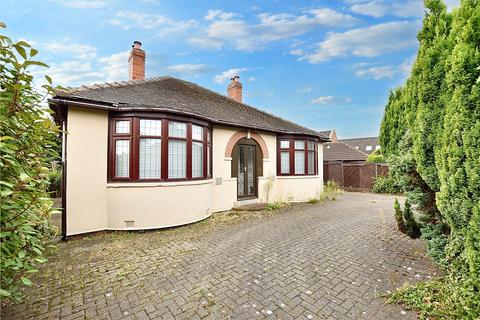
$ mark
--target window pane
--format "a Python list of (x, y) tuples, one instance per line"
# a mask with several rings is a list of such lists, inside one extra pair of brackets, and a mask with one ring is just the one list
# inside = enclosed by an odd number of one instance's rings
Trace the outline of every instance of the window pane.
[(305, 174), (305, 152), (303, 151), (295, 151), (295, 174)]
[(281, 140), (280, 143), (280, 148), (283, 149), (288, 149), (290, 146), (290, 141), (286, 140)]
[(161, 139), (140, 139), (139, 162), (139, 179), (160, 179), (161, 145)]
[(122, 120), (118, 121), (115, 121), (115, 133), (120, 134), (126, 134), (130, 133), (130, 121), (128, 120)]
[(203, 137), (203, 127), (198, 126), (196, 125), (192, 125), (192, 139), (197, 140), (204, 140)]
[(192, 142), (192, 177), (203, 177), (203, 143), (197, 142)]
[(129, 170), (130, 150), (130, 140), (115, 140), (115, 177), (129, 177)]
[(313, 151), (309, 151), (308, 154), (308, 174), (315, 174), (315, 152)]
[(187, 134), (187, 127), (186, 123), (174, 122), (169, 122), (169, 136), (172, 137), (186, 138)]
[(308, 143), (308, 150), (315, 150), (315, 142), (311, 141), (306, 142)]
[(281, 152), (281, 173), (284, 174), (289, 174), (290, 172), (290, 165), (289, 161), (290, 159), (290, 153), (288, 152)]
[(294, 144), (295, 149), (300, 149), (304, 150), (305, 146), (305, 141), (301, 140), (299, 141), (296, 140)]
[(159, 136), (161, 136), (161, 120), (153, 120), (141, 119), (140, 122), (140, 135)]
[(168, 146), (168, 178), (186, 178), (186, 141), (180, 141), (170, 140)]
[(210, 156), (211, 151), (211, 147), (210, 144), (207, 148), (207, 176), (211, 177), (211, 163), (210, 165), (211, 161)]

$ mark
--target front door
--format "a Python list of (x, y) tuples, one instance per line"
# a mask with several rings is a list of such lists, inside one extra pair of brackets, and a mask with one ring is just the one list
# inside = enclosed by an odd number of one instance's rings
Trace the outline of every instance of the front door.
[(237, 163), (238, 163), (237, 193), (239, 199), (251, 198), (255, 198), (257, 194), (257, 174), (255, 168), (255, 145), (238, 145), (238, 149), (239, 155)]

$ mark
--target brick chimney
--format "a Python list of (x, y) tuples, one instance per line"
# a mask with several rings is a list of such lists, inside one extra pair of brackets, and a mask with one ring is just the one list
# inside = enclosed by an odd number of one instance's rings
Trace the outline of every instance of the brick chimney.
[(236, 101), (241, 103), (242, 101), (242, 85), (240, 81), (239, 80), (239, 76), (233, 76), (235, 77), (231, 78), (232, 82), (229, 85), (227, 89), (227, 93), (228, 97)]
[(145, 60), (146, 56), (145, 51), (141, 49), (141, 42), (135, 40), (133, 46), (132, 44), (132, 49), (130, 53), (128, 61), (129, 61), (129, 80), (141, 80), (145, 79)]

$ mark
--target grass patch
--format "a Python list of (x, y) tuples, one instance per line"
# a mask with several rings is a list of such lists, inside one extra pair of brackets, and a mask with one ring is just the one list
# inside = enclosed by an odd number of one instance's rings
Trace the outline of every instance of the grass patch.
[(281, 209), (286, 207), (288, 205), (284, 202), (273, 202), (268, 204), (266, 210), (268, 211), (272, 211)]
[(449, 275), (441, 278), (435, 279), (425, 282), (421, 282), (414, 285), (406, 284), (390, 295), (387, 301), (389, 303), (401, 303), (409, 310), (415, 310), (419, 315), (419, 319), (480, 319), (480, 293), (474, 282), (477, 280)]

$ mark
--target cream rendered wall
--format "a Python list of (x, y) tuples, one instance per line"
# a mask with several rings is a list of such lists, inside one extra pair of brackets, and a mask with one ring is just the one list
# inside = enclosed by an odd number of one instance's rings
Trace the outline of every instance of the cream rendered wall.
[(108, 113), (104, 111), (88, 110), (69, 106), (68, 112), (67, 127), (68, 132), (67, 139), (67, 189), (66, 193), (67, 213), (67, 235), (103, 230), (107, 228), (107, 199), (106, 195), (107, 169), (108, 120)]
[[(240, 130), (218, 126), (213, 129), (212, 179), (202, 181), (144, 183), (107, 183), (108, 112), (69, 107), (68, 118), (67, 163), (67, 235), (71, 235), (107, 229), (124, 230), (159, 228), (187, 224), (201, 220), (209, 216), (213, 212), (231, 209), (237, 201), (237, 179), (231, 177), (231, 157), (225, 157), (225, 151), (229, 138)], [(323, 187), (323, 149), (320, 143), (318, 156), (319, 175), (306, 177), (276, 177), (276, 135), (268, 133), (256, 131), (264, 140), (270, 156), (263, 161), (263, 176), (259, 178), (258, 194), (260, 201), (266, 202), (285, 201), (306, 201), (319, 196)]]
[(214, 212), (222, 211), (231, 209), (237, 200), (237, 179), (231, 177), (231, 157), (225, 157), (225, 151), (228, 141), (233, 134), (234, 134), (239, 130), (225, 128), (218, 126), (214, 126), (212, 133), (212, 159), (213, 169), (212, 173), (213, 181), (213, 202), (212, 207)]
[[(262, 137), (268, 149), (269, 157), (263, 160), (263, 176), (258, 178), (258, 197), (261, 202), (273, 202), (277, 201), (290, 202), (298, 202), (307, 201), (313, 198), (318, 198), (323, 190), (323, 144), (318, 144), (318, 175), (314, 176), (286, 177), (277, 177), (276, 174), (277, 155), (276, 151), (277, 143), (277, 135), (259, 131), (254, 131)], [(214, 181), (213, 202), (213, 212), (231, 209), (237, 201), (236, 191), (237, 189), (237, 179), (231, 177), (231, 157), (225, 157), (225, 150), (229, 139), (240, 130), (215, 126), (213, 132), (213, 177)]]
[(206, 218), (212, 214), (212, 180), (195, 181), (154, 183), (110, 183), (107, 188), (108, 206), (108, 229), (119, 230), (147, 229), (160, 228), (181, 225), (198, 221)]

